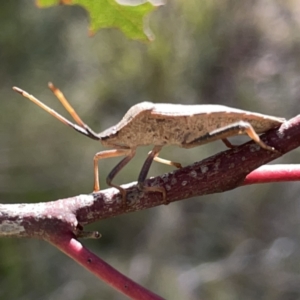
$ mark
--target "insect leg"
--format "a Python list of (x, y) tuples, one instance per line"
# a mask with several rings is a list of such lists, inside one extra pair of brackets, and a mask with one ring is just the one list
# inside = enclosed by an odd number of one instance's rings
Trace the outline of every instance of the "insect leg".
[(180, 163), (176, 162), (175, 162), (161, 158), (157, 156), (155, 156), (154, 159), (154, 161), (164, 164), (172, 166), (175, 166), (177, 168), (182, 168), (182, 165)]
[(153, 187), (144, 186), (144, 182), (146, 178), (151, 165), (153, 161), (157, 156), (162, 148), (162, 146), (155, 146), (148, 154), (148, 155), (143, 165), (139, 175), (138, 178), (138, 185), (139, 189), (151, 192), (160, 192), (162, 195), (164, 204), (168, 204), (166, 197), (166, 192), (164, 188), (162, 187)]
[(184, 148), (190, 148), (212, 141), (220, 139), (225, 139), (228, 137), (242, 134), (246, 134), (260, 146), (264, 149), (270, 151), (277, 152), (278, 151), (274, 148), (265, 144), (260, 138), (253, 128), (250, 123), (242, 121), (239, 122), (235, 123), (234, 123), (222, 128), (220, 128), (209, 133), (194, 140), (193, 141), (183, 145)]
[(228, 148), (234, 148), (238, 146), (233, 144), (226, 138), (223, 138), (222, 141)]
[(161, 151), (162, 147), (163, 146), (155, 146), (148, 154), (148, 155), (143, 165), (138, 178), (138, 183), (139, 185), (143, 183), (145, 180), (147, 176), (149, 170), (151, 166), (152, 162), (159, 153)]
[(121, 156), (125, 156), (113, 169), (109, 174), (107, 177), (106, 181), (109, 186), (114, 187), (118, 189), (122, 195), (123, 199), (123, 203), (125, 206), (126, 202), (126, 191), (122, 188), (119, 186), (112, 183), (112, 181), (119, 171), (134, 157), (135, 153), (135, 149), (116, 149), (112, 150), (102, 151), (95, 154), (94, 159), (94, 192), (100, 191), (99, 178), (98, 160), (106, 158), (109, 158)]

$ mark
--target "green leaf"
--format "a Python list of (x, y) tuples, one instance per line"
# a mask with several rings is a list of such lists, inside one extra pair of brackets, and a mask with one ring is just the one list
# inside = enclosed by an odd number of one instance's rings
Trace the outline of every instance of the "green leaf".
[(37, 5), (40, 7), (47, 7), (60, 4), (73, 5), (79, 5), (86, 9), (90, 16), (90, 26), (89, 30), (91, 35), (95, 34), (100, 28), (119, 28), (128, 38), (145, 41), (154, 39), (150, 30), (144, 23), (144, 17), (156, 8), (148, 2), (140, 5), (130, 6), (121, 5), (114, 0), (37, 0)]

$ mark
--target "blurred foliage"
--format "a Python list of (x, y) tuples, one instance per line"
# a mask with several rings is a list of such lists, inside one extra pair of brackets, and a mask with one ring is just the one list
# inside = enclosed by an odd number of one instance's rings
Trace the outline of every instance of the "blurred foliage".
[(90, 23), (89, 30), (91, 35), (95, 34), (99, 29), (108, 28), (118, 28), (130, 38), (146, 41), (153, 38), (150, 30), (148, 26), (144, 21), (146, 16), (156, 8), (149, 3), (141, 3), (133, 5), (130, 0), (128, 1), (124, 1), (123, 6), (114, 0), (41, 0), (36, 0), (38, 7), (48, 7), (59, 4), (74, 5), (79, 5), (84, 8), (89, 13)]
[[(94, 130), (101, 131), (116, 123), (133, 104), (143, 101), (180, 103), (218, 103), (248, 110), (289, 118), (299, 112), (300, 84), (300, 5), (298, 1), (261, 0), (257, 1), (212, 0), (188, 1), (172, 0), (152, 15), (150, 25), (157, 39), (148, 46), (128, 39), (117, 29), (100, 30), (92, 39), (87, 36), (88, 16), (80, 6), (57, 6), (42, 10), (35, 7), (34, 2), (12, 0), (2, 3), (0, 14), (0, 137), (0, 203), (40, 202), (91, 192), (93, 181), (93, 154), (103, 149), (99, 144), (78, 134), (11, 90), (14, 85), (26, 90), (63, 114), (63, 108), (47, 88), (47, 82), (52, 81), (62, 90), (80, 115)], [(244, 187), (228, 192), (184, 201), (99, 222), (92, 226), (104, 235), (99, 241), (83, 241), (87, 246), (116, 268), (167, 299), (300, 299), (300, 232), (299, 228), (300, 188), (298, 183), (278, 183)], [(0, 244), (0, 299), (65, 299), (79, 300), (124, 298), (53, 247), (43, 241), (14, 239), (1, 239)], [(226, 148), (220, 141), (190, 150), (167, 147), (161, 156), (187, 165)], [(115, 182), (124, 183), (135, 181), (149, 148), (138, 150), (138, 155), (119, 175)], [(105, 188), (105, 177), (119, 159), (100, 161), (101, 184)], [(280, 159), (276, 163), (299, 163), (299, 149)], [(173, 170), (168, 166), (153, 164), (150, 175), (156, 175)]]

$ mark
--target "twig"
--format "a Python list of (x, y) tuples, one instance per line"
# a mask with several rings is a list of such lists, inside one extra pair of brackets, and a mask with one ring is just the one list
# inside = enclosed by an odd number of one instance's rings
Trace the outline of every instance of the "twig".
[(71, 234), (60, 234), (49, 237), (48, 241), (88, 270), (111, 286), (132, 299), (141, 300), (162, 300), (163, 298), (146, 289), (122, 274), (115, 269), (93, 253), (85, 247)]
[[(136, 299), (163, 299), (138, 285), (108, 265), (78, 242), (77, 237), (97, 237), (99, 233), (88, 233), (83, 231), (83, 226), (99, 220), (129, 212), (141, 210), (163, 204), (161, 193), (145, 193), (140, 191), (134, 182), (124, 187), (127, 191), (127, 200), (126, 207), (123, 206), (122, 197), (117, 189), (109, 189), (101, 191), (96, 194), (82, 195), (45, 203), (31, 204), (0, 204), (0, 236), (29, 237), (41, 238), (51, 243), (103, 280), (131, 298)], [(202, 195), (227, 191), (242, 185), (267, 182), (299, 180), (300, 166), (265, 166), (253, 172), (257, 168), (300, 146), (300, 115), (283, 124), (278, 130), (273, 130), (260, 137), (268, 145), (275, 147), (280, 152), (271, 152), (262, 149), (253, 142), (225, 151), (189, 166), (164, 175), (147, 180), (145, 184), (151, 186), (160, 186), (166, 189), (168, 203)]]

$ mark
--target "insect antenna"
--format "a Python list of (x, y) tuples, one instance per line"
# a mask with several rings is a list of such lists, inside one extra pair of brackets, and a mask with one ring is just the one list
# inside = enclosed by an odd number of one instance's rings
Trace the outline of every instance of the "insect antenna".
[(13, 90), (17, 92), (37, 105), (46, 111), (60, 121), (66, 125), (71, 127), (80, 133), (92, 139), (96, 140), (100, 140), (99, 136), (86, 125), (80, 118), (59, 89), (58, 89), (51, 83), (49, 83), (49, 87), (54, 94), (73, 118), (77, 124), (74, 124), (42, 102), (32, 95), (21, 89), (17, 87), (13, 87)]

